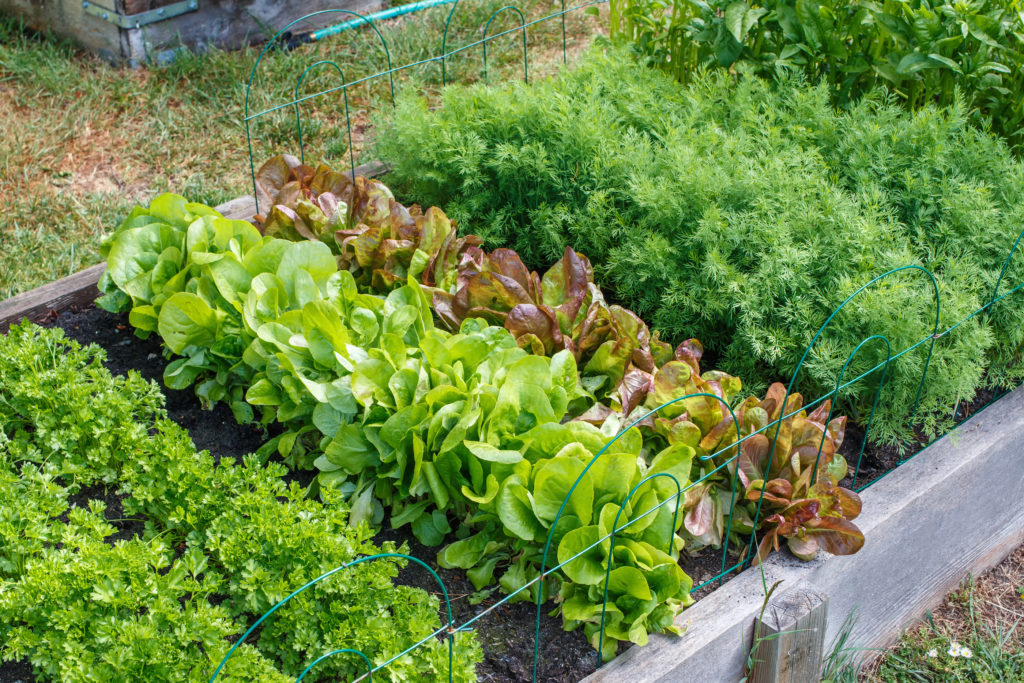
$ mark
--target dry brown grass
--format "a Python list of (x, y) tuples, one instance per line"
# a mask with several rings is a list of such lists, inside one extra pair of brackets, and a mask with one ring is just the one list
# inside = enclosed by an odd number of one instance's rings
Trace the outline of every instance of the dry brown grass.
[[(971, 665), (984, 666), (983, 657), (998, 660), (1000, 652), (1008, 657), (1019, 658), (1024, 648), (1024, 545), (1016, 549), (999, 565), (980, 576), (969, 579), (956, 591), (948, 595), (944, 602), (921, 624), (908, 631), (899, 643), (880, 655), (862, 671), (859, 681), (944, 680), (1001, 680), (990, 678), (987, 671), (965, 673), (966, 678), (960, 678), (962, 672), (942, 660), (950, 643), (966, 644), (974, 650)], [(929, 657), (927, 652), (935, 648), (939, 657)], [(961, 658), (957, 664), (967, 664)], [(1018, 681), (1024, 678), (1011, 678)]]
[[(995, 631), (1009, 631), (1019, 622), (1024, 626), (1024, 598), (1020, 595), (1024, 585), (1024, 546), (1016, 549), (1009, 557), (996, 567), (978, 578), (967, 582), (958, 592), (951, 594), (941, 606), (933, 612), (933, 620), (937, 628), (952, 640), (964, 641), (983, 626)], [(1016, 628), (1007, 642), (1007, 649), (1024, 650), (1024, 628)]]
[[(160, 192), (177, 191), (196, 201), (214, 204), (250, 192), (248, 154), (243, 126), (245, 84), (259, 49), (186, 56), (169, 66), (134, 70), (113, 67), (65, 43), (26, 33), (12, 21), (0, 20), (0, 155), (0, 300), (98, 262), (100, 237), (115, 226), (134, 204), (147, 202)], [(293, 52), (271, 52), (260, 66), (264, 79), (254, 93), (254, 111), (290, 99), (295, 76), (309, 61), (330, 57), (342, 64), (350, 81), (385, 67), (379, 45), (366, 31), (353, 31)], [(324, 97), (302, 105), (308, 161), (347, 165), (348, 157), (341, 97)], [(437, 54), (446, 8), (379, 24), (391, 44), (392, 64), (396, 66)], [(383, 80), (349, 90), (353, 147), (357, 164), (373, 157), (373, 115), (391, 104)], [(275, 153), (299, 151), (290, 108), (253, 124), (255, 164)], [(530, 76), (537, 78), (556, 72), (562, 63), (560, 22), (551, 20), (529, 29)], [(490, 9), (487, 0), (462, 4), (453, 23), (452, 45), (466, 45), (476, 39)], [(509, 36), (496, 41), (489, 57), (492, 81), (522, 77), (521, 50)], [(601, 23), (577, 11), (566, 19), (570, 62), (590, 44)], [(396, 90), (414, 86), (430, 96), (437, 93), (439, 71), (435, 63), (395, 75)], [(451, 66), (462, 81), (479, 79), (479, 49), (472, 49)], [(550, 13), (555, 6), (543, 0), (523, 0), (528, 20)], [(304, 87), (317, 88), (312, 76)]]

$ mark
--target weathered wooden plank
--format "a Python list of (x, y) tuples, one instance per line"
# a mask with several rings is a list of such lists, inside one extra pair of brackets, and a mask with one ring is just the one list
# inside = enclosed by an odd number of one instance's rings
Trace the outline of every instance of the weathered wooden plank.
[[(386, 162), (378, 160), (373, 160), (355, 167), (355, 176), (363, 176), (367, 178), (374, 178), (385, 174), (391, 170), (391, 166)], [(351, 177), (350, 171), (345, 170), (344, 174)]]
[[(116, 61), (122, 58), (121, 29), (99, 17), (89, 15), (84, 12), (82, 0), (0, 0), (0, 14), (22, 18), (30, 28), (40, 31), (49, 31), (57, 35), (68, 38), (109, 60)], [(112, 0), (100, 0), (107, 3), (109, 7), (114, 7)]]
[(819, 591), (799, 588), (772, 598), (761, 617), (755, 622), (755, 649), (750, 679), (751, 683), (805, 683), (818, 680), (820, 676), (828, 611), (828, 597)]
[[(243, 3), (236, 0), (203, 0), (198, 11), (185, 14), (138, 29), (125, 30), (129, 52), (125, 57), (131, 61), (141, 62), (161, 51), (183, 46), (193, 49), (215, 46), (222, 49), (235, 49), (252, 43), (264, 41), (293, 21), (304, 15), (327, 9), (343, 9), (367, 15), (383, 7), (382, 0), (249, 0)], [(339, 12), (320, 16), (296, 26), (293, 32), (305, 32), (351, 19), (351, 15)], [(135, 3), (132, 8), (137, 8), (142, 3)]]
[(250, 220), (254, 217), (256, 210), (255, 201), (252, 196), (244, 196), (229, 201), (216, 207), (215, 208), (226, 218), (237, 220)]
[(758, 567), (746, 571), (680, 614), (676, 625), (686, 630), (682, 637), (652, 636), (649, 646), (630, 649), (586, 679), (586, 683), (668, 683), (681, 680), (728, 681), (742, 678), (754, 625), (762, 603), (764, 586), (783, 580), (785, 588), (804, 587), (821, 591), (829, 595), (829, 612), (825, 637), (826, 648), (834, 641), (849, 614), (856, 615), (848, 643), (851, 648), (884, 649), (972, 573), (979, 574), (996, 565), (1024, 540), (1024, 458), (1019, 444), (1024, 440), (1024, 386), (1010, 393), (862, 493), (863, 513), (855, 522), (865, 534), (866, 544), (855, 556), (838, 557), (825, 554), (809, 564), (783, 554), (775, 554), (763, 564), (763, 577)]
[(89, 304), (100, 294), (96, 286), (106, 264), (99, 264), (90, 268), (0, 302), (0, 333), (6, 333), (10, 326), (25, 318), (38, 322), (52, 311), (62, 311), (74, 306), (84, 306)]

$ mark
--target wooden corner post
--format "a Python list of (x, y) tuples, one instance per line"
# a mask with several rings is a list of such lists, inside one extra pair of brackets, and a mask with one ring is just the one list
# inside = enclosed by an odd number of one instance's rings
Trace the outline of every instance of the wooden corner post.
[(808, 588), (799, 587), (781, 594), (770, 601), (761, 618), (755, 621), (754, 636), (754, 656), (753, 665), (749, 679), (750, 683), (806, 683), (820, 680), (828, 605), (828, 595)]

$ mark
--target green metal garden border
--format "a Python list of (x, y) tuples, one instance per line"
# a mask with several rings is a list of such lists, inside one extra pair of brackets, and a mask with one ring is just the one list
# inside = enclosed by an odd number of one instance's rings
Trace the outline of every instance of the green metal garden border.
[[(544, 550), (539, 575), (458, 626), (453, 621), (448, 592), (437, 572), (421, 560), (407, 555), (388, 553), (356, 559), (311, 581), (272, 607), (233, 645), (209, 681), (213, 683), (234, 651), (256, 628), (297, 595), (342, 570), (364, 562), (387, 558), (415, 562), (427, 569), (442, 588), (448, 621), (426, 638), (375, 667), (365, 653), (343, 648), (320, 655), (298, 677), (299, 682), (317, 665), (331, 656), (346, 654), (360, 656), (367, 666), (366, 679), (432, 639), (446, 638), (449, 646), (449, 682), (453, 674), (453, 639), (456, 632), (466, 629), (537, 584), (536, 619), (532, 680), (537, 681), (541, 616), (544, 600), (544, 580), (608, 540), (613, 551), (616, 534), (674, 502), (672, 531), (667, 544), (670, 557), (674, 550), (675, 530), (683, 497), (691, 488), (708, 482), (736, 461), (746, 440), (775, 428), (768, 454), (774, 453), (783, 422), (828, 400), (830, 405), (812, 476), (816, 475), (829, 424), (842, 391), (877, 374), (878, 380), (850, 487), (860, 492), (886, 475), (858, 486), (861, 461), (891, 364), (926, 344), (928, 348), (915, 399), (907, 419), (912, 422), (918, 408), (936, 343), (975, 316), (991, 312), (996, 304), (1024, 288), (1024, 281), (1001, 295), (999, 290), (1024, 236), (1021, 231), (1007, 256), (988, 303), (941, 332), (941, 294), (936, 277), (927, 268), (911, 264), (883, 272), (855, 290), (827, 317), (806, 348), (789, 381), (778, 417), (760, 428), (744, 434), (732, 406), (721, 397), (710, 393), (695, 393), (669, 401), (622, 428), (587, 464), (565, 497), (549, 531)], [(440, 55), (393, 68), (387, 43), (373, 22), (349, 10), (325, 10), (297, 19), (278, 32), (264, 48), (254, 66), (246, 88), (244, 119), (254, 193), (256, 186), (250, 122), (268, 114), (293, 106), (301, 156), (304, 162), (300, 105), (309, 100), (342, 90), (345, 95), (346, 124), (348, 128), (350, 169), (355, 170), (347, 96), (347, 88), (388, 75), (394, 104), (394, 73), (420, 65), (440, 61), (443, 85), (447, 83), (446, 61), (450, 56), (482, 45), (484, 57), (483, 77), (486, 81), (487, 42), (503, 36), (522, 31), (524, 78), (528, 83), (527, 27), (559, 16), (562, 22), (563, 62), (566, 58), (565, 14), (609, 1), (593, 0), (567, 8), (562, 0), (561, 10), (527, 23), (521, 9), (511, 4), (496, 11), (488, 20), (480, 40), (448, 50), (448, 29), (461, 0), (455, 0), (446, 20)], [(699, 461), (717, 463), (711, 471), (695, 481), (684, 484), (668, 473), (650, 475), (633, 487), (621, 502), (610, 532), (585, 549), (548, 570), (546, 566), (550, 547), (561, 516), (581, 480), (613, 443), (639, 423), (673, 404), (698, 398), (719, 401), (732, 419), (736, 438), (710, 455), (699, 456)], [(882, 280), (916, 272), (928, 278), (936, 311), (930, 335), (894, 353), (889, 338), (881, 333), (870, 334), (860, 342), (839, 369), (834, 390), (788, 413), (790, 400), (806, 360), (835, 317), (853, 300)], [(250, 115), (249, 110), (250, 92), (263, 56), (299, 22), (335, 11), (362, 17), (381, 40), (389, 69), (348, 82), (340, 66), (329, 59), (309, 64), (296, 81), (293, 100)], [(734, 551), (735, 562), (729, 567), (730, 543), (742, 537), (732, 529), (738, 476), (732, 476), (730, 508), (721, 548), (721, 572), (691, 589), (693, 593), (752, 563), (767, 480), (762, 485), (745, 550)], [(671, 479), (676, 493), (619, 526), (620, 516), (639, 489), (658, 477)], [(343, 83), (302, 97), (298, 91), (309, 70), (321, 66), (332, 66), (338, 73)], [(869, 344), (884, 345), (885, 360), (844, 383), (847, 371), (860, 352)], [(520, 25), (494, 35), (487, 36), (492, 20), (505, 11), (513, 11), (520, 16)], [(609, 580), (613, 561), (610, 551), (604, 579), (601, 629), (596, 657), (600, 667)], [(995, 395), (985, 408), (1007, 392)]]
[[(487, 43), (520, 31), (522, 35), (524, 81), (529, 82), (527, 28), (554, 18), (561, 18), (563, 64), (567, 61), (567, 40), (564, 15), (598, 5), (607, 4), (610, 0), (591, 0), (565, 8), (565, 0), (561, 0), (561, 10), (527, 22), (521, 8), (514, 5), (507, 5), (493, 13), (483, 28), (483, 34), (480, 39), (456, 48), (448, 50), (448, 35), (452, 19), (462, 0), (455, 0), (445, 22), (440, 54), (400, 66), (392, 66), (389, 46), (373, 20), (350, 10), (328, 9), (305, 15), (289, 23), (272, 37), (261, 50), (247, 81), (245, 93), (243, 122), (246, 135), (251, 181), (259, 213), (259, 195), (256, 183), (251, 124), (259, 118), (287, 108), (293, 108), (296, 116), (296, 133), (302, 154), (303, 150), (300, 105), (313, 99), (341, 91), (345, 94), (345, 115), (349, 144), (350, 170), (354, 177), (355, 169), (351, 125), (348, 106), (347, 91), (350, 87), (373, 81), (386, 76), (389, 80), (392, 105), (395, 101), (394, 74), (416, 67), (440, 61), (443, 85), (447, 84), (447, 58), (480, 46), (483, 52), (483, 80), (487, 80)], [(305, 21), (338, 13), (352, 15), (372, 29), (380, 41), (387, 60), (387, 69), (350, 81), (346, 80), (340, 66), (329, 60), (322, 60), (308, 66), (297, 79), (293, 99), (250, 114), (251, 93), (263, 59), (270, 50), (287, 44), (291, 39), (293, 28)], [(299, 88), (307, 72), (314, 67), (325, 64), (333, 65), (342, 77), (342, 83), (304, 96), (299, 96)], [(488, 36), (490, 26), (494, 19), (507, 10), (518, 14), (521, 24)]]
[[(893, 269), (876, 277), (859, 288), (829, 315), (808, 346), (790, 381), (779, 416), (758, 429), (741, 436), (741, 426), (731, 405), (721, 397), (711, 393), (694, 393), (672, 400), (645, 414), (622, 429), (591, 459), (569, 490), (552, 524), (545, 546), (540, 574), (457, 627), (453, 622), (447, 590), (437, 573), (420, 559), (398, 554), (385, 554), (361, 558), (329, 572), (302, 587), (273, 607), (256, 622), (231, 649), (209, 682), (214, 683), (224, 664), (241, 642), (278, 609), (296, 595), (343, 569), (361, 562), (390, 557), (413, 561), (426, 568), (441, 585), (448, 613), (448, 622), (429, 636), (381, 664), (367, 670), (367, 677), (385, 668), (399, 658), (435, 638), (446, 637), (449, 643), (449, 681), (453, 673), (453, 637), (456, 632), (467, 630), (478, 621), (534, 586), (538, 585), (532, 680), (537, 681), (541, 612), (544, 602), (544, 580), (608, 541), (613, 549), (617, 534), (669, 504), (674, 504), (672, 533), (667, 544), (672, 556), (676, 523), (682, 498), (693, 487), (709, 481), (738, 458), (745, 441), (774, 427), (773, 450), (783, 421), (808, 410), (826, 400), (832, 400), (826, 427), (841, 391), (877, 372), (881, 374), (863, 440), (866, 443), (887, 371), (892, 362), (926, 344), (930, 360), (936, 342), (972, 318), (992, 309), (996, 304), (1024, 288), (1024, 281), (1003, 294), (998, 294), (1000, 284), (1024, 235), (1022, 230), (1006, 259), (1002, 274), (988, 303), (949, 328), (939, 332), (941, 300), (937, 279), (927, 269), (914, 265)], [(615, 441), (644, 420), (674, 404), (697, 398), (719, 401), (732, 419), (737, 438), (713, 453), (697, 457), (705, 463), (727, 455), (716, 467), (697, 480), (683, 485), (673, 475), (662, 473), (648, 476), (631, 489), (619, 506), (611, 531), (586, 548), (547, 570), (546, 563), (553, 535), (563, 512), (581, 479)], [(803, 363), (830, 323), (849, 302), (883, 279), (910, 270), (922, 271), (932, 284), (936, 307), (936, 318), (933, 333), (893, 355), (888, 338), (881, 334), (872, 334), (861, 341), (842, 366), (834, 390), (788, 413), (789, 399)], [(729, 520), (726, 524), (722, 547), (722, 569), (717, 575), (690, 589), (695, 592), (751, 564), (764, 492), (762, 487), (746, 552), (731, 566), (726, 567), (731, 536), (737, 477), (733, 477)], [(619, 526), (620, 515), (640, 487), (659, 477), (669, 478), (675, 485), (676, 493)], [(886, 359), (845, 384), (842, 380), (852, 360), (865, 345), (876, 340), (885, 341)], [(609, 557), (603, 589), (602, 626), (607, 609), (609, 577), (613, 560)], [(303, 672), (302, 677), (315, 665), (330, 656), (355, 651), (340, 649), (321, 655)], [(851, 485), (859, 491), (881, 479), (883, 475), (860, 487), (856, 486), (859, 463)], [(597, 656), (599, 666), (601, 659), (602, 627)], [(921, 386), (926, 378), (929, 363), (926, 359)], [(910, 415), (917, 410), (920, 388)], [(994, 397), (985, 407), (1002, 396), (1004, 392)]]

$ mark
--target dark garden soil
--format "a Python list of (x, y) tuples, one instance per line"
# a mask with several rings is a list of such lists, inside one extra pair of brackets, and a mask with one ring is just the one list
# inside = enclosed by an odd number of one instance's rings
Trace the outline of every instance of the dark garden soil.
[(145, 378), (157, 382), (166, 397), (166, 408), (169, 417), (188, 430), (198, 449), (209, 450), (215, 458), (229, 456), (237, 459), (258, 449), (267, 440), (260, 428), (250, 425), (238, 425), (226, 404), (217, 404), (212, 411), (204, 410), (191, 389), (177, 391), (169, 389), (163, 384), (162, 377), (166, 362), (162, 355), (159, 337), (153, 335), (144, 341), (135, 336), (126, 315), (114, 315), (93, 306), (79, 311), (67, 311), (43, 324), (50, 326), (60, 326), (65, 332), (66, 336), (82, 344), (96, 343), (108, 353), (105, 365), (113, 374), (125, 375), (130, 370), (136, 370)]
[[(848, 462), (851, 474), (840, 482), (842, 486), (859, 490), (869, 485), (911, 458), (930, 445), (933, 439), (918, 432), (900, 448), (894, 445), (868, 444), (861, 453), (864, 437), (864, 429), (859, 425), (848, 422), (843, 443), (839, 451)], [(979, 389), (973, 401), (957, 403), (953, 419), (958, 425), (966, 420), (1004, 394), (1006, 390)], [(857, 476), (854, 482), (854, 472)]]
[(26, 661), (12, 663), (4, 662), (0, 662), (0, 683), (33, 683), (35, 680), (32, 674), (32, 668)]
[[(419, 558), (438, 571), (449, 592), (455, 623), (460, 624), (488, 609), (494, 608), (472, 626), (483, 648), (485, 660), (477, 668), (480, 682), (497, 683), (528, 681), (531, 677), (535, 636), (539, 636), (538, 681), (576, 683), (596, 668), (596, 653), (579, 630), (567, 634), (561, 627), (561, 617), (549, 616), (550, 604), (542, 611), (539, 635), (536, 629), (536, 607), (530, 602), (495, 606), (502, 596), (499, 591), (485, 596), (478, 593), (463, 572), (437, 568), (436, 550), (421, 545), (410, 533), (408, 527), (393, 531), (386, 523), (376, 540), (409, 544), (409, 554)], [(54, 316), (44, 324), (63, 328), (67, 336), (83, 344), (96, 343), (107, 351), (106, 367), (113, 373), (124, 374), (133, 369), (157, 383), (167, 397), (167, 415), (187, 429), (198, 448), (209, 450), (216, 459), (227, 456), (237, 458), (256, 450), (268, 437), (259, 427), (239, 425), (226, 405), (218, 405), (211, 411), (203, 410), (192, 390), (174, 391), (163, 386), (162, 375), (165, 363), (157, 336), (143, 341), (134, 335), (125, 315), (114, 315), (92, 307)], [(928, 443), (921, 437), (901, 451), (893, 447), (867, 445), (861, 460), (857, 486), (872, 482), (923, 448)], [(107, 505), (106, 515), (120, 530), (115, 538), (128, 538), (142, 531), (142, 521), (123, 520), (121, 500), (113, 491), (100, 488), (79, 491), (72, 499), (72, 505), (87, 505), (89, 500), (102, 499)], [(721, 569), (721, 554), (708, 550), (694, 557), (684, 556), (680, 563), (697, 586), (717, 577)], [(400, 573), (398, 581), (424, 589), (441, 597), (436, 581), (419, 565), (411, 564)], [(0, 683), (32, 683), (31, 669), (25, 662), (0, 665)], [(864, 433), (858, 425), (849, 425), (841, 452), (855, 468)], [(993, 399), (993, 392), (982, 392), (976, 401), (958, 407), (957, 421), (965, 419)], [(312, 473), (297, 473), (291, 476), (304, 485), (311, 481)], [(694, 597), (701, 598), (719, 585), (717, 581), (699, 590)], [(737, 560), (731, 555), (726, 564), (731, 567)], [(849, 476), (843, 485), (852, 485)]]
[[(67, 336), (83, 344), (96, 343), (107, 352), (106, 367), (113, 373), (124, 374), (133, 369), (160, 386), (167, 399), (168, 416), (188, 430), (197, 448), (209, 450), (216, 459), (227, 456), (238, 458), (257, 450), (268, 436), (256, 427), (239, 425), (226, 405), (218, 405), (211, 411), (203, 410), (192, 390), (174, 391), (163, 385), (162, 376), (165, 363), (157, 336), (142, 341), (134, 335), (125, 315), (116, 315), (92, 307), (76, 311), (68, 311), (46, 321), (45, 325), (61, 327)], [(531, 679), (537, 608), (530, 602), (499, 606), (472, 625), (483, 648), (485, 659), (477, 668), (479, 681), (489, 683), (516, 683)], [(552, 606), (548, 604), (542, 612), (537, 680), (561, 683), (575, 683), (596, 669), (596, 654), (580, 630), (567, 633), (562, 628), (561, 618), (549, 616)], [(497, 603), (501, 596), (498, 592), (476, 605), (470, 604), (470, 599), (476, 591), (463, 571), (443, 570), (436, 566), (436, 550), (422, 546), (411, 534), (408, 527), (393, 531), (386, 525), (377, 538), (378, 542), (389, 540), (409, 544), (409, 554), (422, 560), (439, 572), (449, 592), (455, 621), (460, 624)], [(121, 500), (111, 491), (99, 488), (80, 491), (72, 500), (72, 505), (87, 505), (89, 500), (98, 499), (107, 503), (107, 519), (121, 519)], [(440, 596), (438, 584), (421, 566), (410, 563), (397, 580)], [(0, 683), (31, 683), (30, 668), (19, 665), (0, 665)], [(119, 531), (116, 538), (130, 537), (141, 531), (141, 522), (115, 523)], [(311, 481), (312, 473), (296, 473), (295, 479), (305, 485)]]
[[(435, 562), (437, 550), (422, 545), (408, 531), (408, 526), (393, 531), (385, 521), (383, 529), (376, 537), (377, 542), (390, 541), (409, 543), (409, 554), (422, 560), (438, 572), (448, 591), (455, 623), (459, 625), (490, 609), (488, 613), (470, 626), (475, 632), (484, 652), (484, 661), (477, 668), (479, 682), (531, 681), (536, 629), (536, 605), (530, 601), (496, 606), (503, 596), (498, 589), (476, 604), (470, 602), (474, 596), (481, 597), (463, 571), (440, 569)], [(548, 615), (554, 606), (548, 604), (542, 609), (539, 636), (538, 681), (575, 683), (596, 669), (596, 652), (587, 642), (581, 630), (569, 633), (563, 631), (561, 617)], [(442, 599), (437, 581), (420, 565), (410, 562), (400, 573), (398, 579), (401, 583), (418, 587)]]
[(108, 522), (119, 531), (103, 540), (112, 545), (121, 540), (127, 540), (141, 536), (145, 526), (145, 520), (141, 519), (126, 518), (123, 509), (123, 501), (128, 496), (116, 493), (116, 486), (105, 486), (101, 484), (84, 488), (68, 496), (69, 509), (59, 518), (61, 522), (68, 523), (70, 508), (90, 508), (90, 501), (102, 501), (105, 505), (104, 516)]

